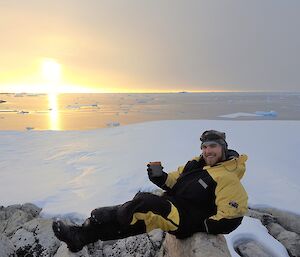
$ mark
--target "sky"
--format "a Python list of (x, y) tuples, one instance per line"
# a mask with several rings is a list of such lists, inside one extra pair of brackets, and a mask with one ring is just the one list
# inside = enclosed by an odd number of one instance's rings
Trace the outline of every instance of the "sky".
[[(0, 0), (0, 92), (16, 91), (39, 91), (117, 92), (206, 91), (300, 91), (299, 69), (300, 65), (300, 31), (300, 1), (258, 0), (247, 1), (231, 0), (188, 0), (184, 1), (174, 0), (127, 0), (117, 1), (91, 0), (87, 1), (71, 0), (26, 0)], [(43, 68), (50, 59), (51, 64)]]

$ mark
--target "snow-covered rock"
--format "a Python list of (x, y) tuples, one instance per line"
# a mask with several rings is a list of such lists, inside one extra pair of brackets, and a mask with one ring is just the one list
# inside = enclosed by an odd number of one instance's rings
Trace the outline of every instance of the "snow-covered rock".
[(103, 257), (128, 257), (132, 256), (143, 257), (150, 257), (155, 256), (159, 249), (160, 249), (164, 233), (160, 230), (155, 230), (150, 233), (131, 237), (125, 239), (119, 240), (115, 243), (111, 245), (104, 245), (103, 250)]
[(41, 209), (36, 206), (32, 204), (26, 203), (28, 204), (20, 205), (12, 205), (5, 208), (4, 207), (0, 207), (0, 233), (4, 233), (5, 235), (10, 236), (23, 224), (37, 216), (40, 213)]
[(15, 249), (13, 245), (10, 241), (4, 234), (0, 234), (0, 256), (7, 257), (11, 257), (15, 253)]
[(60, 245), (60, 241), (55, 237), (52, 231), (52, 219), (35, 218), (30, 221), (24, 224), (13, 234), (10, 241), (14, 244), (17, 251), (32, 254), (36, 253), (36, 256), (51, 256), (53, 252), (56, 252)]

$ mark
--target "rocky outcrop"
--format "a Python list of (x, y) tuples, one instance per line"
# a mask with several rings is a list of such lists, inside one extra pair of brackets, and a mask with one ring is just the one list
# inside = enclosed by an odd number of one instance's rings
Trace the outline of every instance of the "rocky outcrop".
[[(150, 233), (115, 241), (102, 242), (100, 241), (85, 247), (78, 253), (71, 253), (65, 244), (59, 241), (54, 235), (52, 229), (52, 219), (41, 218), (39, 215), (41, 209), (32, 204), (26, 204), (22, 205), (14, 205), (6, 207), (0, 207), (0, 257), (21, 257), (25, 256), (36, 257), (42, 256), (65, 257), (73, 256), (92, 257), (99, 257), (122, 256), (127, 257), (134, 256), (153, 257), (161, 247), (162, 242), (165, 235), (161, 230), (155, 230)], [(74, 221), (67, 219), (67, 223), (74, 223)]]
[[(55, 237), (51, 228), (52, 222), (51, 220), (43, 219), (38, 217), (41, 209), (30, 203), (22, 205), (15, 205), (0, 208), (0, 246), (1, 244), (8, 246), (9, 252), (0, 256), (2, 257), (11, 256), (25, 256), (26, 254), (29, 256), (49, 256), (58, 249), (60, 242)], [(14, 255), (10, 254), (14, 251)]]
[[(182, 240), (178, 240), (174, 236), (165, 233), (160, 230), (155, 230), (150, 233), (115, 241), (102, 242), (100, 241), (82, 248), (84, 249), (77, 254), (69, 252), (65, 244), (59, 241), (53, 234), (51, 226), (53, 220), (40, 217), (41, 209), (30, 203), (22, 205), (14, 205), (6, 207), (0, 207), (0, 257), (21, 257), (25, 256), (36, 257), (44, 256), (55, 257), (73, 257), (77, 256), (88, 257), (131, 257), (135, 256), (146, 257), (199, 257), (212, 256), (216, 257), (221, 256), (230, 256), (224, 236), (220, 235), (216, 236), (203, 233), (198, 233), (189, 238)], [(270, 209), (250, 209), (249, 216), (260, 220), (266, 227), (271, 235), (284, 245), (291, 257), (300, 257), (299, 216), (294, 214), (288, 213), (284, 217), (284, 212), (279, 210)], [(270, 256), (268, 252), (257, 242), (249, 240), (239, 242), (235, 247), (236, 252), (242, 257), (259, 256)], [(67, 222), (72, 223), (78, 223), (78, 220), (72, 220), (68, 219)]]
[(41, 210), (41, 209), (34, 205), (29, 203), (22, 205), (15, 205), (9, 206), (5, 208), (4, 207), (0, 207), (0, 233), (4, 233), (5, 235), (9, 236), (21, 226), (27, 222), (38, 216)]

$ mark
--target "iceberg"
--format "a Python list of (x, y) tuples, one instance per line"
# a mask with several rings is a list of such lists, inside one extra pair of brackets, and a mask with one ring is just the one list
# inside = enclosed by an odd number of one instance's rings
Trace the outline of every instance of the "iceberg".
[(255, 114), (261, 116), (265, 116), (276, 117), (278, 115), (276, 111), (256, 111)]

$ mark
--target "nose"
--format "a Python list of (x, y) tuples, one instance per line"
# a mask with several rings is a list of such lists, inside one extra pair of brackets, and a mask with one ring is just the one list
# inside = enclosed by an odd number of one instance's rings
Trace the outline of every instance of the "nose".
[(206, 153), (211, 153), (213, 148), (211, 146), (207, 146), (202, 150)]

